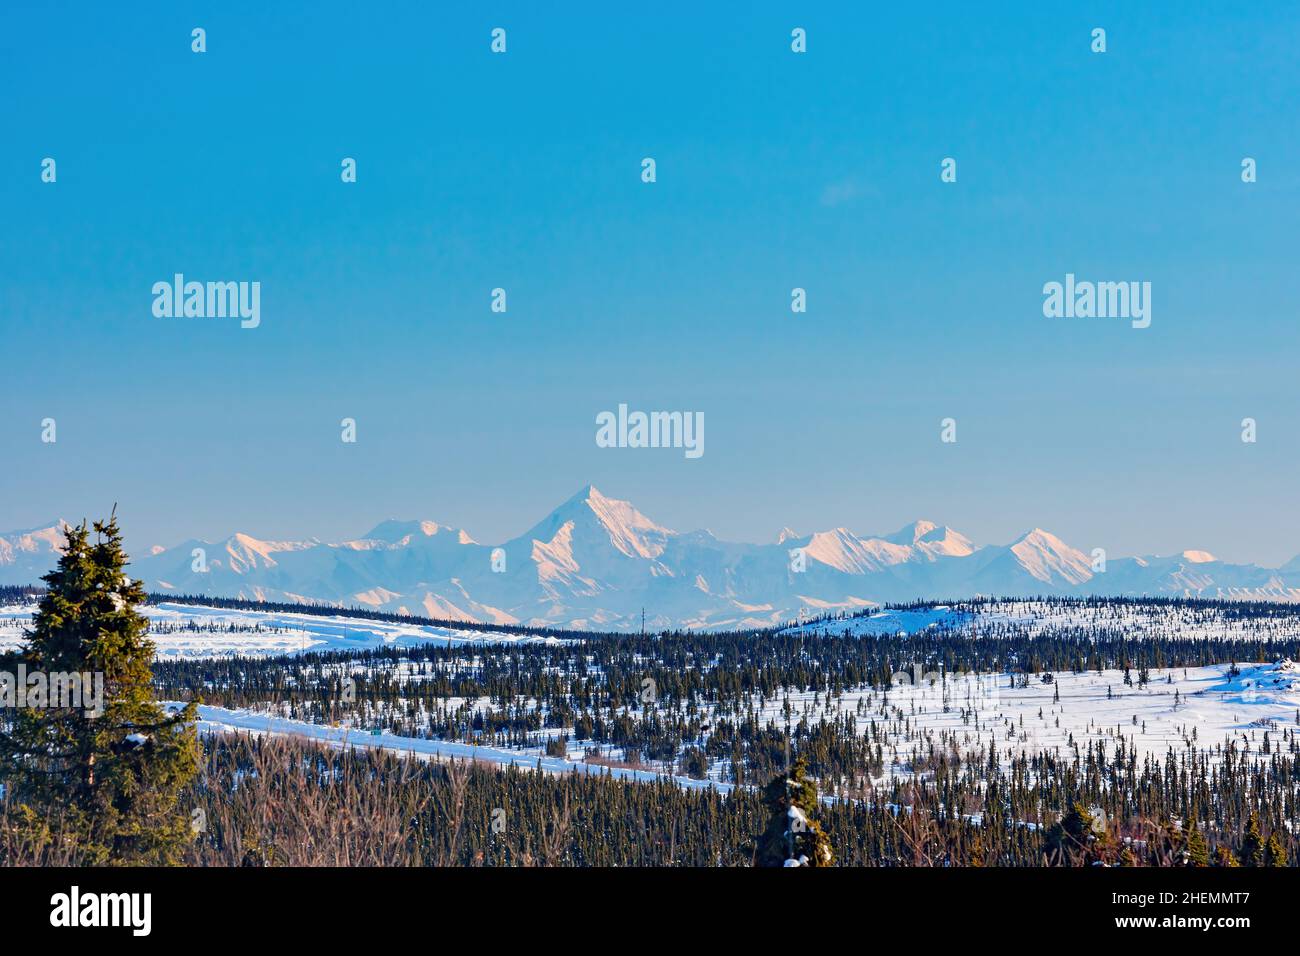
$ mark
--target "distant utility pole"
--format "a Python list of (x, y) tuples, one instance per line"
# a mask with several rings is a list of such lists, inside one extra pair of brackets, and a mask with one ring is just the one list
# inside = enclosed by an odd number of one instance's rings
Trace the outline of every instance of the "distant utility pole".
[(641, 636), (644, 637), (645, 635), (645, 610), (644, 605), (641, 610)]

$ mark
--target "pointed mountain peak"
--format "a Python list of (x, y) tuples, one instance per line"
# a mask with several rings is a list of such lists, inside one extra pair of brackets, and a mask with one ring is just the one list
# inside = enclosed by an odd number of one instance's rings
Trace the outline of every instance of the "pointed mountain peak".
[(782, 528), (776, 539), (776, 544), (782, 544), (789, 540), (797, 539), (803, 537), (787, 526)]
[(1044, 529), (1035, 527), (1018, 538), (1008, 549), (1030, 575), (1039, 580), (1050, 583), (1062, 581), (1072, 584), (1078, 584), (1092, 577), (1091, 563), (1084, 554)]
[(946, 526), (939, 525), (929, 520), (922, 519), (913, 522), (894, 533), (883, 538), (888, 543), (915, 549), (930, 560), (934, 560), (940, 557), (959, 557), (968, 555), (976, 550), (975, 544), (963, 535)]
[(933, 522), (923, 519), (908, 524), (895, 533), (884, 536), (884, 540), (897, 544), (911, 545), (916, 543), (937, 530), (943, 530)]
[(586, 485), (527, 533), (524, 537), (545, 542), (551, 541), (561, 529), (570, 524), (574, 526), (573, 536), (590, 540), (592, 535), (612, 543), (616, 549), (626, 555), (653, 559), (662, 553), (664, 537), (675, 533), (668, 529), (660, 526), (640, 512), (629, 502), (604, 496), (592, 485)]
[(608, 527), (619, 527), (667, 531), (639, 511), (628, 501), (607, 497), (592, 485), (588, 484), (556, 509), (550, 517), (560, 516), (568, 518), (576, 514), (593, 513), (600, 522)]
[(314, 538), (302, 541), (279, 541), (259, 539), (241, 532), (236, 532), (223, 542), (224, 550), (232, 562), (232, 568), (240, 564), (256, 564), (259, 557), (264, 562), (274, 565), (276, 560), (271, 555), (308, 550), (320, 544), (319, 540)]
[(581, 488), (560, 506), (562, 508), (569, 505), (599, 501), (608, 500), (594, 485), (589, 483)]
[(1036, 527), (1020, 535), (1008, 548), (1019, 555), (1039, 554), (1062, 555), (1083, 560), (1083, 554), (1053, 534), (1041, 528)]
[(836, 570), (852, 574), (865, 574), (906, 560), (910, 553), (910, 548), (877, 539), (861, 539), (846, 528), (840, 527), (828, 531), (813, 533), (804, 548), (807, 557)]
[(1049, 532), (1039, 527), (1036, 527), (1020, 535), (1012, 545), (1018, 545), (1023, 543), (1050, 547), (1065, 546), (1063, 541)]

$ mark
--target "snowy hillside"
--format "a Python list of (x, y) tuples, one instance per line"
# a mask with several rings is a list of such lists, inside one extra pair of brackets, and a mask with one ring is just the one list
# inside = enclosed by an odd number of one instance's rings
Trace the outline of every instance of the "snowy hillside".
[[(170, 603), (142, 607), (142, 611), (150, 621), (150, 633), (159, 659), (224, 657), (235, 656), (263, 657), (314, 651), (358, 650), (380, 647), (407, 647), (434, 642), (446, 645), (494, 643), (560, 643), (556, 638), (416, 624), (395, 623), (341, 615), (320, 615), (223, 609)], [(18, 649), (25, 643), (23, 632), (32, 619), (34, 604), (0, 606), (0, 652)]]

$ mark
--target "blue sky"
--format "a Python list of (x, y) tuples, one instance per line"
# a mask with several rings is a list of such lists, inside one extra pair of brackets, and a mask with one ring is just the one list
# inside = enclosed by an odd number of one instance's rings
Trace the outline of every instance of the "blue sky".
[[(1041, 525), (1078, 547), (1119, 554), (1204, 548), (1229, 559), (1282, 562), (1300, 550), (1300, 432), (1295, 225), (1300, 205), (1297, 48), (1300, 18), (1295, 5), (1006, 4), (996, 16), (961, 3), (868, 10), (864, 4), (751, 4), (744, 15), (675, 2), (619, 11), (597, 4), (322, 4), (250, 4), (5, 4), (0, 19), (0, 285), (5, 381), (0, 418), (0, 529), (119, 510), (134, 546), (246, 531), (264, 537), (357, 536), (387, 516), (436, 518), (491, 542), (516, 535), (588, 481), (679, 530), (706, 526), (725, 539), (771, 540), (780, 527), (886, 532), (926, 516), (988, 544)], [(1065, 276), (1152, 282), (1153, 325), (1136, 331), (1121, 319), (1045, 319), (1041, 286)], [(595, 414), (617, 406), (704, 411), (707, 453), (596, 448)], [(151, 285), (179, 271), (194, 279), (261, 281), (263, 323), (153, 317)], [(507, 288), (509, 313), (490, 312), (490, 289)], [(808, 313), (789, 312), (793, 286), (808, 289)], [(1257, 158), (1259, 182), (1240, 182), (1241, 157)], [(957, 419), (958, 443), (939, 443), (939, 421)], [(358, 183), (340, 183), (342, 157), (357, 158)], [(339, 441), (340, 418), (357, 419), (357, 444)], [(808, 30), (808, 54), (789, 52), (794, 26)], [(507, 29), (508, 53), (490, 54), (489, 32)], [(940, 183), (939, 162), (957, 158), (958, 183)], [(1258, 443), (1239, 441), (1244, 416), (1258, 419)], [(58, 160), (58, 183), (39, 181), (44, 156)], [(1090, 53), (1090, 30), (1107, 29), (1107, 53)], [(208, 53), (189, 51), (194, 26), (207, 29)], [(658, 182), (640, 182), (642, 157), (657, 159)], [(40, 443), (44, 417), (58, 420), (58, 443)]]

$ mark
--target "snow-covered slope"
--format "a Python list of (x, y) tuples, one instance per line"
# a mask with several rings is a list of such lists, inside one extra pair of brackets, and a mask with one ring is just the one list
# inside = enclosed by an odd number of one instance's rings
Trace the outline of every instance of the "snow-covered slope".
[[(222, 608), (165, 602), (141, 609), (150, 622), (150, 636), (159, 659), (198, 659), (228, 657), (261, 657), (324, 651), (359, 650), (382, 647), (400, 648), (432, 643), (443, 645), (482, 644), (562, 643), (557, 637), (377, 620), (342, 613), (333, 615)], [(0, 607), (0, 653), (17, 650), (26, 645), (26, 634), (37, 606), (32, 602)]]
[(1006, 547), (988, 547), (978, 557), (981, 567), (972, 580), (975, 592), (989, 594), (1058, 593), (1089, 582), (1094, 575), (1088, 557), (1048, 532), (1036, 527)]
[[(468, 532), (430, 520), (385, 520), (359, 538), (341, 542), (264, 540), (240, 532), (218, 542), (193, 541), (135, 556), (133, 571), (153, 591), (362, 606), (453, 620), (559, 625), (590, 629), (638, 629), (644, 608), (647, 627), (730, 628), (784, 623), (805, 614), (855, 610), (887, 602), (992, 595), (1163, 595), (1300, 600), (1300, 557), (1277, 569), (1228, 564), (1199, 549), (1162, 557), (1110, 558), (1104, 571), (1094, 570), (1091, 556), (1038, 527), (1007, 545), (978, 546), (954, 529), (921, 519), (891, 534), (863, 536), (843, 527), (803, 535), (785, 527), (770, 544), (725, 543), (706, 531), (677, 532), (659, 524), (630, 505), (588, 485), (520, 536), (496, 546), (478, 543)], [(56, 559), (62, 522), (0, 537), (0, 584), (35, 584)]]

